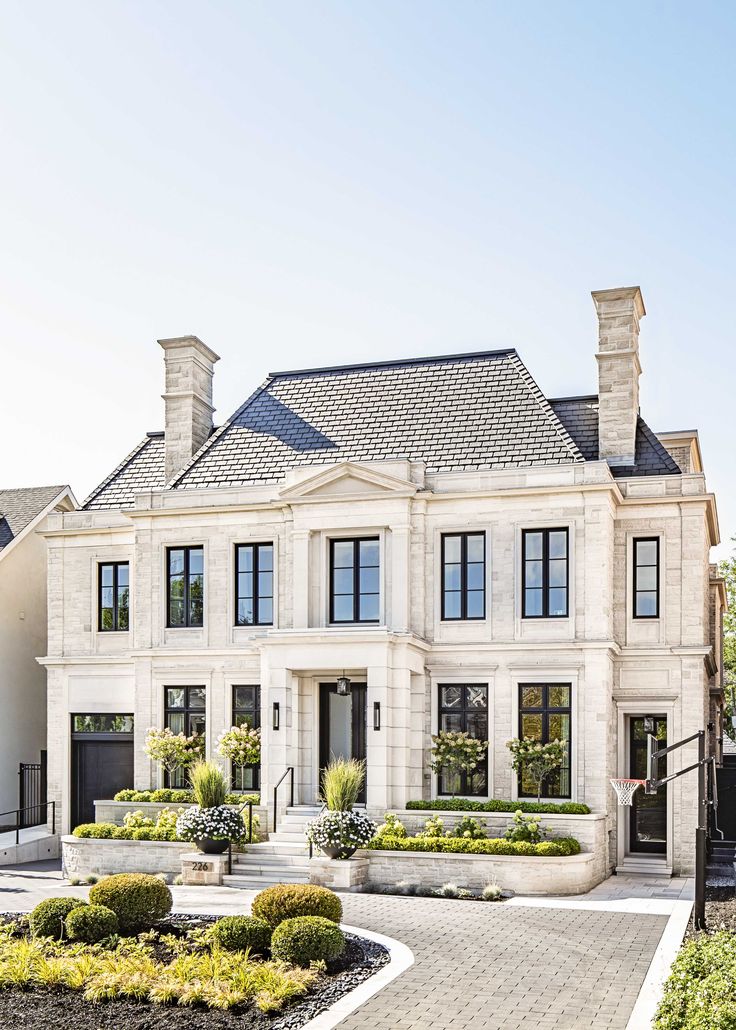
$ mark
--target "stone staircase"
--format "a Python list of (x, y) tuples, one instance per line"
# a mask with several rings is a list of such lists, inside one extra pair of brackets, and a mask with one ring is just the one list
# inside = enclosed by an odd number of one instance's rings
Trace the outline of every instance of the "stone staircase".
[(244, 851), (233, 856), (233, 874), (223, 876), (223, 885), (233, 887), (258, 890), (277, 883), (309, 883), (308, 860), (308, 843), (305, 837), (306, 825), (320, 813), (320, 806), (300, 805), (286, 808), (286, 814), (280, 818), (277, 832), (270, 832), (268, 842), (246, 845)]

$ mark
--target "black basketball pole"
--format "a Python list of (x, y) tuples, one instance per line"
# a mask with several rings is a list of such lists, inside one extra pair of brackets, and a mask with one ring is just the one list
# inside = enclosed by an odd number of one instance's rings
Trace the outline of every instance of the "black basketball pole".
[[(649, 754), (648, 773), (645, 790), (648, 794), (656, 793), (657, 789), (670, 781), (696, 769), (698, 770), (698, 819), (696, 831), (695, 868), (695, 896), (693, 912), (693, 925), (696, 930), (706, 929), (705, 912), (706, 856), (709, 796), (706, 766), (711, 761), (706, 756), (705, 730), (701, 730), (691, 736), (664, 748), (655, 751), (657, 740), (652, 734), (648, 734), (648, 750)], [(682, 770), (662, 778), (658, 778), (658, 760), (670, 752), (698, 739), (698, 761)]]

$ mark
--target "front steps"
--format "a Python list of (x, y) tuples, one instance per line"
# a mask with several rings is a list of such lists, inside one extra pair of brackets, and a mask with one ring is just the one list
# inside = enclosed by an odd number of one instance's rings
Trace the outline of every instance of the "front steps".
[(308, 843), (305, 836), (306, 825), (319, 814), (320, 808), (316, 806), (294, 806), (286, 809), (286, 813), (280, 818), (277, 831), (270, 833), (268, 842), (246, 845), (244, 851), (233, 856), (233, 873), (223, 877), (223, 885), (237, 888), (259, 890), (277, 883), (309, 883), (308, 863), (309, 859)]

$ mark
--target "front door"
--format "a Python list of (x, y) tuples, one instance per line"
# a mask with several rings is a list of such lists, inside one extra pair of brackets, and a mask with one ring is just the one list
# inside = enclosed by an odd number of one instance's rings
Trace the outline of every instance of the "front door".
[[(667, 838), (667, 785), (652, 795), (645, 794), (644, 789), (640, 788), (635, 792), (630, 812), (630, 828), (629, 851), (637, 853), (666, 854)], [(630, 777), (637, 779), (648, 779), (647, 760), (647, 734), (644, 728), (644, 717), (631, 717), (630, 722)], [(653, 733), (659, 749), (667, 745), (666, 717), (655, 717)]]
[[(349, 695), (341, 696), (337, 694), (337, 686), (333, 683), (322, 683), (320, 687), (319, 761), (320, 765), (320, 782), (322, 771), (333, 758), (354, 758), (365, 761), (366, 755), (366, 685), (352, 683)], [(366, 802), (366, 786), (365, 781), (358, 801), (362, 803)]]

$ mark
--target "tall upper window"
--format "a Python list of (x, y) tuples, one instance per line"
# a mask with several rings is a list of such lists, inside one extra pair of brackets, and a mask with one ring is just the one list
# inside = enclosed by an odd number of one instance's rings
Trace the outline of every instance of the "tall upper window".
[(448, 534), (442, 535), (442, 620), (462, 620), (483, 619), (485, 615), (485, 533), (468, 533)]
[(269, 544), (236, 545), (236, 580), (235, 621), (238, 626), (273, 624), (273, 545)]
[[(486, 684), (452, 684), (439, 686), (439, 731), (467, 732), (473, 738), (488, 741), (488, 688)], [(488, 761), (487, 752), (484, 761), (471, 772), (452, 772), (445, 769), (441, 770), (438, 779), (438, 794), (486, 796), (488, 791)]]
[(99, 564), (99, 578), (98, 625), (99, 631), (127, 631), (129, 627), (129, 562), (124, 562)]
[[(256, 685), (233, 686), (232, 709), (232, 725), (237, 726), (246, 725), (252, 728), (259, 728), (261, 724), (260, 699), (260, 686)], [(232, 789), (238, 791), (260, 790), (260, 764), (239, 767), (232, 765)]]
[(168, 627), (201, 627), (203, 623), (203, 604), (204, 554), (202, 546), (194, 547), (169, 548), (167, 552), (168, 578)]
[[(201, 686), (178, 686), (174, 687), (165, 687), (165, 726), (169, 728), (176, 734), (182, 733), (188, 736), (197, 735), (204, 736), (205, 729), (206, 688)], [(166, 786), (178, 788), (187, 786), (186, 770), (178, 768), (174, 773), (165, 775)]]
[[(519, 685), (519, 737), (528, 737), (543, 744), (556, 740), (567, 742), (567, 753), (562, 768), (551, 774), (541, 788), (542, 797), (570, 798), (571, 684), (532, 684)], [(524, 797), (537, 797), (536, 780), (522, 769), (519, 779), (519, 796)]]
[(659, 618), (659, 557), (660, 545), (659, 538), (641, 538), (633, 540), (634, 552), (634, 618)]
[(380, 574), (380, 553), (379, 538), (346, 539), (330, 540), (330, 621), (336, 623), (379, 622)]
[(522, 573), (523, 585), (522, 614), (523, 618), (568, 617), (569, 573), (568, 546), (568, 529), (554, 529), (524, 530), (522, 534)]

